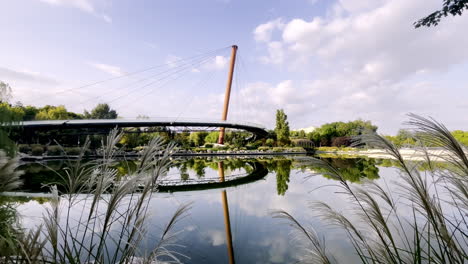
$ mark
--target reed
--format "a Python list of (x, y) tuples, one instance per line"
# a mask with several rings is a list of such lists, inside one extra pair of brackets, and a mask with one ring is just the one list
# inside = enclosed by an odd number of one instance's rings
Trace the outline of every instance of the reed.
[(181, 246), (177, 243), (175, 226), (188, 212), (190, 205), (184, 205), (178, 208), (163, 231), (161, 236), (153, 246), (151, 251), (139, 251), (143, 244), (147, 245), (147, 228), (145, 221), (148, 215), (149, 202), (157, 188), (160, 178), (166, 174), (171, 163), (171, 154), (176, 149), (174, 144), (163, 144), (163, 140), (159, 138), (152, 139), (140, 155), (140, 162), (136, 171), (123, 177), (117, 177), (117, 170), (112, 166), (120, 149), (116, 147), (122, 136), (118, 130), (114, 130), (106, 137), (101, 150), (102, 160), (87, 160), (83, 158), (89, 146), (89, 141), (86, 141), (80, 152), (78, 160), (68, 161), (65, 169), (57, 173), (61, 180), (50, 186), (52, 197), (43, 220), (43, 224), (34, 230), (26, 232), (17, 239), (18, 250), (15, 254), (2, 258), (3, 262), (12, 263), (159, 263), (162, 259), (166, 263), (178, 263), (187, 256), (177, 253), (177, 248)]
[[(434, 157), (426, 153), (426, 165), (429, 169), (423, 172), (417, 171), (422, 162), (404, 160), (397, 147), (385, 138), (375, 133), (365, 134), (356, 139), (356, 145), (364, 144), (368, 146), (384, 149), (396, 159), (400, 172), (401, 182), (396, 185), (397, 190), (390, 191), (385, 184), (381, 185), (374, 182), (367, 182), (359, 186), (348, 183), (338, 169), (321, 159), (311, 159), (309, 162), (318, 167), (328, 176), (337, 180), (343, 194), (347, 196), (351, 205), (351, 210), (342, 212), (323, 202), (315, 201), (311, 204), (311, 209), (315, 211), (320, 218), (343, 230), (347, 236), (347, 241), (351, 244), (362, 263), (465, 263), (468, 259), (468, 225), (466, 221), (468, 212), (468, 159), (466, 153), (466, 147), (455, 140), (447, 128), (435, 120), (411, 114), (408, 124), (413, 127), (421, 148), (426, 150), (425, 146), (436, 146), (442, 148), (446, 154), (442, 156), (449, 165), (443, 169), (433, 164)], [(272, 216), (284, 219), (294, 228), (296, 236), (309, 253), (302, 256), (300, 263), (337, 263), (336, 258), (325, 246), (325, 240), (318, 239), (313, 227), (306, 226), (284, 211), (276, 211)], [(411, 215), (401, 209), (410, 208)], [(359, 221), (351, 220), (357, 214)]]

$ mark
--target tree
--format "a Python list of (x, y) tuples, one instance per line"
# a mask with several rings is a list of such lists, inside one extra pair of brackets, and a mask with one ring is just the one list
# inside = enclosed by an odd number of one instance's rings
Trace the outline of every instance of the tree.
[(200, 146), (205, 144), (205, 137), (209, 134), (206, 132), (192, 132), (189, 137), (191, 144), (195, 146)]
[(276, 124), (275, 131), (277, 136), (277, 140), (280, 145), (285, 145), (289, 144), (290, 140), (289, 139), (290, 130), (289, 128), (289, 124), (287, 120), (287, 115), (285, 114), (283, 109), (278, 109), (276, 115)]
[(89, 113), (86, 109), (84, 113), (85, 118), (90, 119), (115, 119), (119, 116), (115, 110), (112, 110), (108, 104), (99, 104)]
[(36, 115), (35, 119), (40, 120), (58, 120), (77, 119), (81, 119), (81, 116), (72, 112), (68, 112), (64, 105), (56, 106), (50, 106), (48, 105), (38, 110), (40, 111), (36, 114)]
[(441, 10), (436, 11), (414, 23), (415, 27), (418, 28), (422, 26), (430, 27), (431, 26), (436, 26), (439, 24), (442, 17), (446, 17), (449, 15), (455, 16), (458, 15), (462, 15), (463, 11), (468, 8), (468, 0), (443, 0), (443, 6)]
[(219, 132), (210, 132), (205, 138), (205, 143), (217, 143), (219, 136)]
[(284, 159), (285, 160), (280, 160), (276, 161), (276, 167), (275, 169), (276, 173), (277, 187), (277, 191), (278, 195), (284, 196), (288, 188), (288, 184), (290, 176), (291, 166), (292, 166), (292, 162), (293, 161)]

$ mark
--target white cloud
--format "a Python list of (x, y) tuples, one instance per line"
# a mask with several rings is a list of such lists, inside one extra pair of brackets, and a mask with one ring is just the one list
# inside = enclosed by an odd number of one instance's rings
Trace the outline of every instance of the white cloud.
[(207, 230), (206, 232), (202, 233), (202, 237), (203, 237), (209, 240), (212, 246), (218, 246), (222, 245), (226, 243), (225, 237), (225, 233), (221, 230)]
[[(356, 1), (340, 0), (330, 8), (328, 15), (309, 19), (297, 18), (282, 22), (282, 27), (274, 26), (281, 20), (276, 19), (256, 27), (253, 36), (258, 44), (267, 47), (267, 53), (259, 57), (262, 62), (274, 65), (282, 65), (292, 71), (313, 74), (317, 78), (310, 83), (319, 94), (307, 97), (307, 101), (319, 109), (320, 119), (329, 121), (353, 119), (361, 117), (384, 123), (384, 131), (389, 131), (389, 127), (398, 127), (406, 112), (427, 113), (433, 115), (439, 112), (447, 119), (451, 119), (450, 110), (452, 106), (449, 93), (439, 93), (444, 89), (451, 89), (455, 93), (468, 96), (464, 90), (456, 91), (458, 84), (447, 87), (436, 79), (450, 73), (452, 69), (468, 64), (468, 51), (465, 47), (468, 43), (468, 35), (460, 33), (459, 28), (468, 28), (468, 16), (446, 18), (438, 27), (418, 29), (413, 28), (413, 22), (426, 15), (439, 7), (438, 1), (374, 0)], [(290, 98), (286, 93), (281, 96), (283, 103), (292, 107), (301, 103)], [(428, 109), (429, 105), (434, 106), (431, 100), (439, 100), (439, 109)], [(433, 80), (420, 85), (417, 81), (424, 78)], [(296, 111), (304, 111), (308, 106), (296, 106)], [(464, 75), (457, 75), (461, 82), (466, 82)], [(413, 95), (411, 103), (404, 95)], [(433, 98), (434, 93), (438, 94), (440, 98)], [(388, 118), (394, 122), (382, 122)], [(311, 125), (307, 123), (299, 125)]]
[(203, 68), (207, 70), (220, 70), (225, 69), (228, 63), (228, 58), (223, 56), (217, 55), (219, 56), (216, 56), (208, 62), (207, 63), (203, 65)]
[(281, 30), (284, 26), (284, 24), (281, 18), (278, 18), (278, 19), (262, 24), (256, 27), (254, 31), (254, 37), (256, 41), (261, 42), (268, 42), (271, 40), (273, 32), (276, 30)]
[(112, 65), (100, 63), (89, 63), (91, 66), (104, 72), (114, 76), (121, 76), (125, 74), (125, 73), (120, 67)]
[(112, 23), (112, 18), (107, 14), (102, 13), (98, 12), (96, 6), (98, 2), (102, 2), (102, 0), (38, 0), (40, 1), (51, 5), (58, 6), (66, 6), (76, 8), (93, 15), (102, 19), (106, 22), (108, 23)]

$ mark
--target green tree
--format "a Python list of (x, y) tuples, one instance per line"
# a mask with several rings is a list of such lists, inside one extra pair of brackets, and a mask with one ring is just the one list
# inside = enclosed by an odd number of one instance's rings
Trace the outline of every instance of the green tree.
[(446, 17), (449, 15), (455, 16), (460, 15), (468, 8), (468, 0), (443, 0), (443, 6), (441, 10), (438, 10), (425, 17), (414, 23), (415, 27), (418, 28), (422, 26), (430, 27), (431, 26), (436, 26), (439, 24), (442, 17)]
[(218, 141), (219, 136), (219, 132), (210, 132), (205, 138), (205, 143), (217, 143)]
[(108, 104), (98, 104), (96, 107), (89, 112), (85, 109), (84, 116), (85, 118), (90, 119), (115, 119), (119, 116), (115, 110), (112, 110)]
[(40, 108), (35, 117), (36, 120), (59, 120), (76, 119), (80, 119), (83, 117), (80, 115), (72, 112), (68, 112), (65, 106), (61, 105), (57, 106), (53, 106), (47, 105), (46, 107)]
[(455, 138), (457, 140), (461, 143), (465, 145), (466, 146), (468, 146), (468, 132), (459, 130), (456, 130), (452, 132), (452, 134)]
[(282, 160), (277, 160), (276, 163), (276, 167), (275, 169), (276, 173), (277, 187), (277, 191), (278, 195), (282, 195), (283, 196), (286, 192), (288, 188), (288, 183), (289, 181), (292, 162), (291, 160), (284, 159)]
[(283, 109), (278, 109), (276, 113), (276, 124), (275, 131), (277, 136), (277, 140), (280, 146), (281, 145), (285, 145), (289, 144), (290, 140), (289, 137), (290, 133), (289, 124), (287, 120), (287, 115), (285, 114)]
[(204, 145), (205, 141), (205, 139), (208, 134), (207, 132), (192, 132), (189, 137), (189, 139), (192, 145), (195, 146), (199, 146)]

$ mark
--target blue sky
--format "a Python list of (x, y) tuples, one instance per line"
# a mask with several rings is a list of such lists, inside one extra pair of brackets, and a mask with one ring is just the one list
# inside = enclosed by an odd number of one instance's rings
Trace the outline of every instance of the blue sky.
[[(446, 19), (436, 28), (414, 30), (412, 22), (441, 6), (440, 0), (338, 0), (334, 1), (324, 0), (263, 1), (217, 0), (184, 1), (180, 0), (16, 0), (0, 2), (1, 17), (0, 80), (9, 83), (13, 90), (13, 100), (35, 105), (62, 104), (74, 111), (80, 112), (102, 102), (109, 102), (123, 117), (134, 117), (138, 115), (213, 118), (220, 118), (230, 49), (221, 50), (203, 65), (194, 67), (166, 84), (138, 82), (145, 74), (122, 77), (129, 73), (152, 66), (167, 64), (158, 71), (174, 69), (174, 61), (235, 44), (239, 45), (240, 59), (237, 64), (230, 119), (256, 122), (273, 128), (275, 109), (284, 108), (293, 128), (317, 126), (327, 122), (360, 119), (373, 120), (383, 133), (395, 133), (409, 112), (433, 116), (453, 129), (468, 129), (467, 110), (468, 84), (466, 74), (468, 59), (468, 36), (461, 31), (468, 26), (468, 15)], [(96, 85), (79, 88), (84, 85), (114, 77), (121, 78)]]

